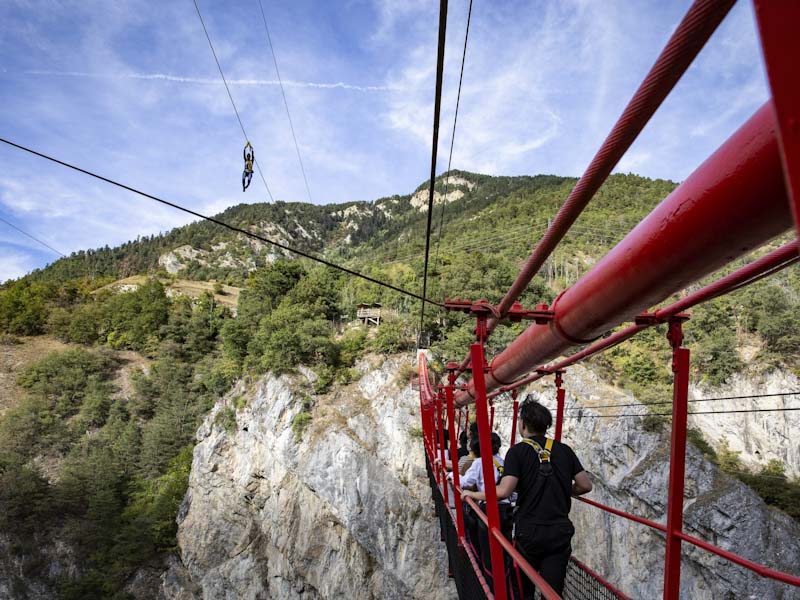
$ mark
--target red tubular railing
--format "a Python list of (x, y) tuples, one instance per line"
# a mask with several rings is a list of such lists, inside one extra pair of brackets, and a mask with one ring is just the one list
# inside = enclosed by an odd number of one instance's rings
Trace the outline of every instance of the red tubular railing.
[[(789, 229), (792, 223), (775, 134), (772, 107), (767, 103), (582, 278), (558, 297), (553, 305), (554, 319), (547, 325), (532, 324), (491, 362), (486, 381), (487, 391), (497, 389), (573, 346), (588, 342), (622, 322), (659, 303), (665, 298)], [(474, 386), (471, 382), (456, 398), (456, 405), (470, 403), (474, 394)], [(726, 235), (708, 236), (709, 223)]]
[[(511, 306), (521, 295), (549, 256), (571, 227), (660, 106), (732, 7), (736, 0), (696, 0), (676, 29), (580, 179), (568, 196), (555, 218), (523, 266), (519, 274), (498, 306), (501, 315), (506, 315)], [(498, 323), (495, 319), (488, 322), (488, 333), (492, 332)], [(459, 367), (462, 372), (470, 362), (468, 356)]]
[(675, 535), (685, 541), (705, 550), (746, 568), (764, 577), (790, 584), (796, 586), (800, 586), (800, 577), (789, 574), (769, 568), (734, 554), (683, 532), (679, 532)]
[(747, 265), (688, 295), (684, 298), (666, 307), (657, 310), (652, 314), (654, 318), (648, 322), (627, 327), (550, 366), (543, 365), (537, 368), (537, 372), (502, 387), (488, 396), (493, 397), (505, 392), (514, 390), (554, 372), (562, 370), (588, 357), (613, 347), (630, 338), (640, 331), (659, 324), (680, 313), (699, 304), (735, 290), (761, 279), (800, 261), (798, 253), (798, 241), (794, 240), (769, 253)]

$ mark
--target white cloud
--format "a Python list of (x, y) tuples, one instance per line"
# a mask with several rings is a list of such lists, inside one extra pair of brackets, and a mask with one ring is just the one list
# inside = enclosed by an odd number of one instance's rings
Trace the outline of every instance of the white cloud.
[[(23, 73), (27, 75), (113, 80), (117, 79), (128, 80), (157, 81), (203, 85), (223, 86), (221, 78), (210, 78), (190, 77), (159, 73), (98, 73), (67, 71), (27, 70)], [(299, 88), (342, 90), (365, 92), (382, 91), (396, 91), (400, 88), (382, 85), (359, 85), (342, 82), (310, 82), (290, 80), (264, 79), (234, 79), (226, 78), (226, 82), (231, 86), (278, 86), (282, 83), (284, 87)]]
[(13, 279), (16, 279), (26, 274), (38, 266), (38, 262), (29, 253), (11, 251), (4, 247), (0, 254), (0, 283)]

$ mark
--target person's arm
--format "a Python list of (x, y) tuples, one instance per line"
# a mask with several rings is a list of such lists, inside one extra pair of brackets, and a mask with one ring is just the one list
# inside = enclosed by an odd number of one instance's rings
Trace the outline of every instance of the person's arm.
[[(497, 496), (499, 500), (505, 499), (511, 496), (515, 490), (518, 482), (518, 477), (505, 475), (502, 479), (500, 483), (497, 487)], [(464, 495), (483, 502), (486, 498), (485, 492), (473, 491), (464, 491)]]
[(588, 493), (593, 489), (592, 483), (586, 471), (581, 471), (574, 476), (574, 480), (572, 488), (572, 496), (575, 497)]

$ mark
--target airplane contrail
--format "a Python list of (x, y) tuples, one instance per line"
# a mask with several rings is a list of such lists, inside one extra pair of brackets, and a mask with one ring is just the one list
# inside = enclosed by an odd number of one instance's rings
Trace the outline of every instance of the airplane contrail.
[[(121, 79), (150, 80), (203, 85), (213, 85), (220, 84), (222, 80), (210, 78), (185, 77), (159, 73), (97, 73), (68, 71), (26, 70), (23, 74), (39, 76), (54, 76), (101, 79)], [(283, 80), (283, 86), (302, 88), (329, 89), (337, 89), (367, 92), (395, 91), (399, 88), (391, 86), (366, 86), (351, 84), (343, 82), (308, 82), (289, 80)], [(279, 86), (280, 82), (276, 79), (227, 79), (228, 85), (251, 86)]]

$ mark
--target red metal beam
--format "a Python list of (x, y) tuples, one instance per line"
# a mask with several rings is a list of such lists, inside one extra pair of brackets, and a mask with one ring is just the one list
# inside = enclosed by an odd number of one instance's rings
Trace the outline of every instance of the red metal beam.
[(778, 125), (778, 133), (785, 178), (792, 204), (797, 232), (800, 237), (800, 82), (797, 75), (797, 67), (800, 62), (800, 37), (797, 33), (797, 27), (800, 22), (800, 4), (795, 0), (754, 0), (754, 7), (761, 37), (762, 47)]
[(494, 470), (491, 433), (485, 388), (483, 387), (484, 365), (484, 349), (482, 341), (471, 344), (471, 361), (474, 367), (473, 375), (476, 386), (476, 418), (478, 425), (478, 431), (480, 450), (480, 458), (483, 475), (487, 511), (492, 579), (492, 586), (495, 597), (499, 600), (504, 600), (508, 599), (505, 576), (505, 566), (502, 548), (491, 534), (492, 530), (500, 530), (500, 518)]
[[(527, 287), (532, 279), (604, 182), (687, 69), (734, 4), (735, 0), (696, 0), (681, 21), (577, 184), (573, 189), (499, 305), (501, 315), (505, 315)], [(495, 319), (488, 323), (488, 333), (492, 332), (498, 323)], [(468, 356), (459, 367), (462, 372), (470, 362)]]
[(666, 526), (651, 520), (646, 519), (608, 506), (584, 497), (576, 497), (577, 500), (600, 509), (604, 511), (627, 519), (647, 526), (665, 533), (667, 530)]
[(685, 482), (685, 472), (690, 354), (689, 350), (681, 347), (683, 337), (681, 321), (670, 321), (668, 336), (672, 349), (672, 369), (674, 374), (673, 391), (673, 409), (670, 451), (670, 465), (667, 498), (667, 529), (665, 555), (664, 586), (664, 600), (679, 600), (680, 592), (681, 558), (681, 539), (676, 535), (682, 531)]
[[(531, 325), (504, 351), (493, 360), (486, 378), (487, 391), (494, 390), (526, 373), (572, 346), (588, 342), (622, 322), (630, 319), (674, 293), (789, 229), (792, 222), (777, 143), (772, 107), (767, 102), (685, 181), (657, 207), (611, 251), (572, 287), (561, 294), (553, 304), (554, 320), (548, 325)], [(470, 404), (474, 395), (473, 383), (456, 397), (456, 405)]]
[(654, 319), (648, 323), (636, 324), (623, 329), (550, 366), (543, 365), (537, 368), (535, 373), (500, 388), (489, 396), (494, 397), (504, 392), (515, 391), (526, 384), (537, 380), (552, 372), (564, 369), (590, 356), (610, 348), (630, 338), (639, 332), (666, 320), (698, 304), (728, 293), (759, 280), (800, 261), (798, 253), (798, 240), (786, 244), (743, 267), (729, 274), (676, 302), (653, 313)]
[(800, 577), (772, 569), (766, 567), (732, 553), (685, 533), (681, 532), (676, 534), (681, 539), (707, 551), (748, 569), (764, 577), (790, 584), (796, 586), (800, 586)]

